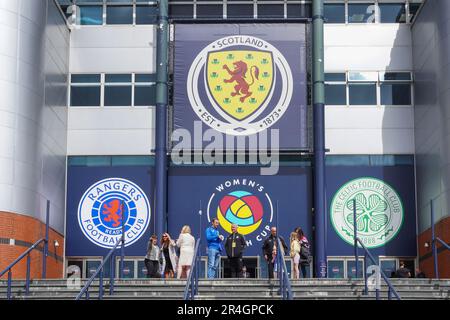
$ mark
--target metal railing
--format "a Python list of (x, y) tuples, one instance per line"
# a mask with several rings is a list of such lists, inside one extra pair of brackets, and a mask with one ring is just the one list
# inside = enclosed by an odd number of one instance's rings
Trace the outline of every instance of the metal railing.
[(284, 256), (285, 255), (283, 246), (279, 237), (277, 237), (277, 243), (279, 250), (280, 253), (277, 258), (278, 260), (278, 269), (280, 284), (280, 293), (282, 297), (283, 300), (292, 300), (293, 298), (292, 292), (291, 285)]
[(450, 246), (441, 239), (438, 237), (436, 237), (435, 229), (433, 200), (430, 201), (431, 217), (431, 225), (432, 239), (431, 243), (432, 247), (432, 253), (434, 262), (435, 276), (436, 279), (439, 279), (439, 274), (438, 257), (437, 246), (437, 242), (441, 243), (444, 249), (450, 250)]
[(0, 279), (8, 271), (7, 290), (7, 298), (9, 301), (12, 297), (12, 268), (24, 258), (27, 257), (27, 269), (26, 273), (25, 294), (27, 296), (29, 295), (30, 287), (31, 258), (30, 254), (34, 250), (40, 245), (38, 244), (44, 243), (42, 253), (43, 257), (42, 262), (42, 279), (46, 278), (47, 261), (48, 253), (49, 226), (50, 205), (50, 202), (51, 201), (47, 200), (46, 215), (46, 221), (45, 238), (42, 238), (37, 241), (29, 248), (1, 272), (0, 273)]
[[(99, 276), (99, 294), (98, 298), (99, 300), (103, 299), (104, 291), (104, 286), (103, 282), (104, 276), (104, 267), (109, 259), (110, 265), (110, 274), (109, 291), (109, 295), (114, 295), (114, 253), (116, 249), (117, 251), (118, 246), (124, 243), (124, 238), (123, 236), (109, 252), (95, 272), (89, 279), (85, 286), (81, 290), (75, 299), (80, 300), (84, 294), (87, 301), (90, 298), (89, 289), (96, 277)], [(122, 278), (123, 255), (121, 258), (121, 266), (122, 270), (120, 270), (120, 278)]]
[[(0, 279), (7, 271), (8, 273), (7, 292), (7, 299), (10, 300), (12, 296), (11, 288), (12, 284), (12, 268), (24, 258), (27, 257), (27, 269), (26, 274), (25, 295), (29, 296), (30, 282), (31, 257), (30, 255), (33, 250), (37, 248), (37, 246), (43, 242), (45, 243), (48, 242), (44, 237), (36, 242), (4, 270), (0, 273)], [(44, 271), (42, 277), (44, 278)]]
[[(96, 277), (99, 276), (99, 295), (98, 299), (101, 300), (103, 297), (104, 291), (103, 278), (104, 271), (104, 267), (109, 259), (110, 263), (110, 274), (109, 291), (109, 295), (114, 295), (114, 280), (115, 266), (114, 261), (115, 261), (113, 253), (117, 250), (118, 246), (121, 245), (120, 263), (119, 270), (119, 279), (123, 278), (124, 263), (125, 249), (125, 222), (123, 218), (122, 220), (121, 228), (122, 233), (121, 238), (109, 252), (104, 259), (93, 275), (89, 279), (85, 286), (81, 290), (79, 294), (77, 295), (76, 300), (80, 300), (83, 295), (86, 295), (86, 299), (89, 300), (90, 297), (89, 292), (89, 288), (93, 282)], [(125, 202), (121, 201), (121, 210), (123, 216), (124, 214), (124, 203)]]
[(198, 295), (199, 270), (200, 264), (200, 249), (199, 251), (201, 240), (199, 239), (196, 244), (193, 259), (191, 266), (189, 275), (187, 279), (186, 286), (184, 292), (184, 300), (194, 300), (196, 295)]
[[(355, 278), (359, 277), (358, 276), (358, 264), (359, 260), (358, 253), (358, 242), (364, 251), (364, 267), (367, 266), (367, 256), (371, 260), (374, 265), (378, 265), (377, 261), (369, 251), (360, 238), (357, 237), (357, 226), (356, 205), (356, 201), (357, 200), (353, 199), (353, 211), (354, 233), (354, 239), (355, 261)], [(399, 295), (393, 286), (391, 282), (384, 272), (379, 268), (380, 275), (386, 283), (388, 287), (388, 299), (391, 300), (392, 298), (393, 293), (396, 299), (401, 300)], [(365, 286), (364, 292), (366, 296), (368, 293), (368, 279), (367, 274), (365, 270), (363, 270), (363, 274)], [(376, 290), (376, 299), (379, 300), (380, 298), (380, 290), (377, 283)]]

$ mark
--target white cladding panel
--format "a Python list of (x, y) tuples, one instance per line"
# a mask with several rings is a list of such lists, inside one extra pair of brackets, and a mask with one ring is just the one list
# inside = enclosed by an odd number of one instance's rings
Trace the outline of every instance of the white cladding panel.
[(154, 108), (116, 108), (70, 108), (69, 112), (68, 139), (68, 155), (148, 155), (154, 147)]
[[(414, 128), (413, 107), (383, 107), (377, 106), (345, 107), (327, 106), (325, 114), (326, 140), (326, 147), (330, 150), (330, 154), (414, 154)], [(345, 25), (325, 24), (325, 72), (366, 71), (412, 71), (412, 44), (410, 26), (402, 24), (355, 25)]]
[(71, 37), (71, 51), (70, 72), (75, 73), (98, 73), (103, 72), (108, 73), (123, 72), (127, 73), (136, 72), (147, 72), (151, 73), (155, 72), (156, 58), (156, 28), (152, 26), (81, 26), (80, 29), (73, 29)]

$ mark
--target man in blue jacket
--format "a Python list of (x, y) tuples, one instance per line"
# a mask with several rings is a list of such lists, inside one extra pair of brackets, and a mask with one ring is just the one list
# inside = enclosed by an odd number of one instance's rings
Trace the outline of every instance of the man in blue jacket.
[(206, 229), (206, 237), (208, 245), (208, 269), (207, 274), (209, 279), (215, 278), (217, 270), (219, 265), (219, 261), (221, 254), (222, 247), (222, 243), (224, 236), (219, 234), (218, 228), (219, 224), (219, 220), (215, 217), (212, 221), (212, 225)]

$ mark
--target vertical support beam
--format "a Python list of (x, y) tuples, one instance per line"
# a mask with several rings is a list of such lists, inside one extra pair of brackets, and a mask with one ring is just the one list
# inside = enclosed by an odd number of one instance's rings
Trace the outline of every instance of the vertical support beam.
[(436, 241), (434, 215), (434, 211), (433, 200), (430, 201), (431, 218), (431, 222), (432, 242), (432, 250), (434, 261), (435, 279), (439, 279), (438, 257)]
[(25, 295), (27, 296), (29, 295), (30, 287), (30, 279), (31, 259), (31, 255), (30, 257), (31, 251), (27, 256), (27, 261), (26, 278), (26, 286)]
[[(123, 218), (122, 221), (122, 229), (121, 248), (120, 266), (119, 275), (120, 279), (123, 279), (124, 262), (125, 250), (125, 223)], [(122, 215), (124, 212), (124, 205), (123, 200), (121, 206), (122, 206), (121, 211), (122, 209)]]
[(324, 115), (325, 99), (324, 76), (324, 28), (323, 5), (323, 0), (313, 0), (313, 73), (312, 77), (313, 81), (313, 104), (314, 126), (314, 166), (315, 174), (314, 193), (315, 197), (314, 201), (315, 233), (315, 272), (317, 277), (322, 278), (327, 278), (326, 245), (325, 241), (326, 227), (325, 218), (327, 211), (325, 204), (325, 134)]
[(42, 275), (42, 279), (46, 279), (47, 263), (48, 252), (49, 234), (49, 227), (50, 219), (49, 221), (50, 213), (50, 200), (47, 200), (46, 213), (46, 225), (45, 238), (43, 254), (43, 258)]
[(356, 209), (356, 201), (357, 200), (353, 199), (353, 213), (354, 231), (354, 246), (355, 264), (355, 279), (359, 278), (358, 277), (358, 259), (359, 259), (358, 255), (358, 251), (357, 232), (357, 228)]
[(12, 296), (12, 272), (10, 268), (8, 272), (7, 289), (7, 300), (11, 300)]
[(167, 117), (168, 95), (168, 51), (169, 35), (168, 12), (168, 0), (159, 0), (159, 10), (157, 32), (157, 63), (156, 67), (157, 71), (156, 102), (156, 117), (155, 152), (156, 159), (155, 160), (156, 177), (155, 196), (155, 220), (156, 218), (155, 233), (160, 236), (164, 231), (166, 219), (167, 195)]

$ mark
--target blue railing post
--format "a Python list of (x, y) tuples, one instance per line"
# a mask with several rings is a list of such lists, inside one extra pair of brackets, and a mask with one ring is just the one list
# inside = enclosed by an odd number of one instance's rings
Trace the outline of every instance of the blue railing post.
[(27, 262), (26, 279), (26, 296), (30, 295), (29, 294), (30, 282), (30, 278), (31, 260), (30, 253), (28, 253), (27, 258)]
[(9, 269), (8, 273), (8, 277), (7, 294), (7, 299), (10, 300), (12, 295), (11, 294), (12, 278), (12, 274), (11, 269)]
[(47, 262), (48, 253), (49, 233), (49, 229), (50, 219), (49, 221), (50, 213), (50, 202), (51, 201), (47, 200), (46, 213), (46, 225), (45, 238), (43, 254), (43, 259), (42, 274), (42, 278), (46, 280)]
[(365, 251), (364, 260), (364, 265), (363, 274), (365, 286), (364, 293), (366, 295), (368, 295), (368, 284), (367, 271), (366, 273), (367, 267), (367, 254)]
[(114, 262), (115, 258), (114, 254), (113, 254), (110, 259), (110, 278), (109, 291), (109, 295), (112, 296), (114, 292), (114, 282), (115, 270), (115, 266)]
[(388, 300), (391, 300), (392, 298), (392, 292), (390, 288), (388, 286)]
[(123, 279), (124, 260), (125, 250), (125, 224), (124, 209), (124, 205), (123, 200), (121, 204), (122, 216), (122, 226), (121, 251), (120, 270), (119, 269), (120, 275), (120, 279)]
[(103, 298), (103, 278), (104, 274), (103, 273), (104, 271), (103, 266), (100, 270), (99, 279), (99, 300), (102, 300)]
[(355, 263), (355, 279), (359, 278), (358, 277), (358, 252), (357, 233), (357, 228), (356, 209), (356, 199), (353, 199), (353, 212), (354, 230), (354, 245)]
[(90, 295), (89, 290), (86, 290), (86, 296), (85, 294), (86, 300), (88, 300), (90, 299)]
[(433, 200), (430, 201), (431, 218), (431, 222), (432, 242), (432, 251), (434, 260), (435, 278), (438, 279), (439, 279), (438, 261), (438, 257), (436, 241), (435, 228), (434, 217), (434, 213)]

